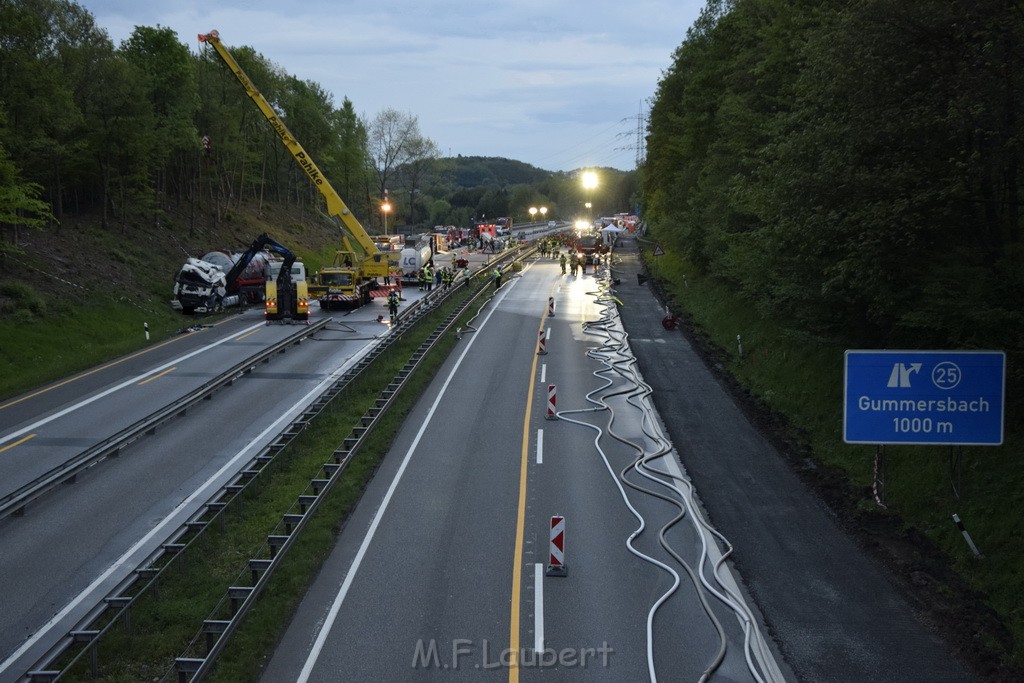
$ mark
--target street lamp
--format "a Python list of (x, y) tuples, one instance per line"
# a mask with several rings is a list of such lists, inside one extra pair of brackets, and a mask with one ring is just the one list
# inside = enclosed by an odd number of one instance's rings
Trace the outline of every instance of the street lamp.
[(387, 235), (388, 233), (387, 220), (388, 214), (391, 210), (391, 204), (386, 198), (381, 205), (381, 209), (383, 216), (384, 230), (384, 234)]
[(537, 207), (529, 207), (528, 212), (531, 216), (531, 222), (534, 222), (535, 217), (538, 212), (538, 211)]
[(387, 195), (387, 186), (384, 189), (384, 198), (381, 202), (381, 213), (384, 217), (384, 234), (387, 234), (387, 215), (390, 210), (391, 212), (391, 201)]
[(539, 212), (540, 210), (541, 216), (541, 221), (544, 222), (545, 217), (548, 210), (547, 207), (540, 207)]
[(592, 217), (590, 212), (591, 206), (590, 200), (592, 191), (598, 186), (598, 179), (597, 174), (591, 171), (583, 172), (582, 179), (583, 188), (587, 191), (587, 200), (586, 207), (588, 210), (588, 219)]

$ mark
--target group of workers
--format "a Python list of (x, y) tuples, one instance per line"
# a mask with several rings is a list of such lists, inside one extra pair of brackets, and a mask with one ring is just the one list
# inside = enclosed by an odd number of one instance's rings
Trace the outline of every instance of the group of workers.
[[(435, 269), (432, 265), (428, 265), (422, 269), (411, 274), (419, 284), (419, 291), (431, 292), (435, 286), (439, 289), (443, 287), (447, 290), (453, 283), (456, 276), (456, 267), (443, 267)], [(400, 269), (392, 276), (396, 284), (388, 294), (386, 300), (392, 323), (395, 323), (397, 319), (399, 303), (403, 300), (401, 296), (401, 285), (403, 274)], [(455, 259), (453, 255), (453, 264)]]
[[(586, 274), (588, 260), (586, 256), (569, 249), (567, 254), (562, 252), (560, 240), (548, 238), (540, 241), (538, 246), (541, 255), (558, 261), (563, 275), (567, 273), (567, 265), (572, 276), (576, 276), (582, 268), (582, 274)], [(454, 281), (457, 267), (468, 268), (468, 261), (464, 259), (457, 259), (453, 252), (452, 259), (452, 267), (443, 267), (436, 269), (430, 264), (419, 271), (419, 290), (431, 292), (434, 286), (449, 288)], [(399, 292), (392, 290), (387, 297), (387, 303), (393, 323), (397, 318), (398, 306), (401, 299)], [(496, 266), (492, 272), (495, 290), (501, 287), (503, 274), (501, 268)]]
[(566, 268), (568, 263), (570, 274), (575, 277), (578, 273), (582, 274), (586, 274), (587, 270), (588, 260), (587, 256), (583, 254), (579, 254), (575, 252), (571, 252), (568, 259), (564, 253), (558, 257), (560, 263), (562, 274), (566, 274)]
[(449, 288), (454, 281), (456, 273), (454, 268), (444, 267), (435, 269), (432, 265), (428, 265), (419, 271), (419, 290), (429, 292), (433, 290), (434, 286)]
[(540, 240), (538, 244), (538, 249), (542, 257), (546, 257), (550, 255), (552, 259), (557, 260), (561, 249), (561, 242), (557, 239), (552, 237)]

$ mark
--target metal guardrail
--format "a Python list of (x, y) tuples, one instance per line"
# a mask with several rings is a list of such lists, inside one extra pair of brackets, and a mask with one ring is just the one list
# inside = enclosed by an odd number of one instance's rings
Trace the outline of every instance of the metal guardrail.
[(50, 470), (41, 476), (0, 499), (0, 518), (13, 514), (22, 514), (29, 503), (61, 484), (73, 480), (78, 474), (108, 457), (119, 455), (120, 451), (144, 435), (153, 433), (160, 425), (187, 412), (193, 405), (205, 399), (224, 386), (228, 385), (286, 347), (298, 342), (320, 330), (331, 321), (326, 319), (306, 327), (300, 334), (288, 338), (237, 364), (184, 398), (160, 409)]
[[(257, 480), (265, 467), (375, 359), (420, 319), (461, 288), (483, 274), (478, 291), (464, 306), (471, 305), (485, 290), (490, 278), (485, 275), (492, 267), (507, 268), (510, 264), (537, 251), (532, 248), (508, 250), (491, 259), (473, 274), (467, 274), (448, 290), (438, 290), (416, 301), (404, 311), (395, 327), (366, 353), (353, 367), (329, 387), (269, 444), (258, 452), (229, 483), (219, 490), (187, 521), (174, 531), (128, 577), (109, 592), (105, 598), (39, 659), (27, 675), (30, 681), (56, 681), (82, 658), (88, 656), (93, 675), (98, 671), (97, 647), (101, 638), (119, 622), (130, 623), (130, 609), (133, 602), (158, 584), (160, 578), (178, 556), (200, 539), (207, 528), (228, 510), (228, 505), (251, 484)], [(326, 326), (333, 319), (329, 318), (319, 322), (297, 340), (293, 337), (238, 365), (208, 384), (230, 377), (229, 381), (220, 382), (219, 386), (234, 380), (289, 344), (295, 343)], [(211, 664), (237, 626), (233, 619), (229, 625), (217, 620), (206, 620), (203, 633), (208, 650), (207, 657), (195, 658)], [(258, 572), (261, 582), (273, 572), (268, 560), (252, 560), (249, 565), (255, 581)], [(239, 606), (238, 619), (242, 618), (251, 605), (249, 591), (245, 590), (242, 596), (229, 594), (228, 599), (235, 604), (244, 599)], [(49, 669), (77, 645), (82, 648), (58, 669)], [(344, 467), (338, 462), (324, 464), (324, 473), (338, 474)], [(273, 549), (274, 556), (281, 555), (291, 544), (290, 539), (286, 547)], [(294, 524), (297, 518), (287, 515), (281, 524)], [(182, 662), (187, 669), (197, 669), (201, 664)], [(446, 329), (458, 314), (454, 314), (441, 326)], [(309, 497), (296, 502), (301, 506), (309, 505)], [(289, 529), (288, 538), (297, 537), (298, 527), (293, 532)], [(252, 591), (251, 598), (253, 602), (260, 591)], [(174, 415), (185, 414), (180, 406)], [(357, 429), (364, 433), (368, 430), (365, 425)], [(434, 342), (440, 334), (436, 333), (431, 338)], [(205, 675), (207, 664), (202, 664)]]
[[(202, 629), (185, 653), (191, 655), (176, 658), (174, 666), (162, 680), (168, 681), (175, 676), (179, 682), (198, 681), (210, 673), (219, 655), (252, 607), (308, 521), (333, 487), (374, 428), (393, 403), (409, 378), (426, 355), (463, 312), (487, 290), (487, 283), (486, 279), (478, 284), (476, 293), (470, 297), (440, 325), (417, 349), (396, 376), (384, 389), (353, 431), (332, 454), (330, 461), (324, 463), (303, 494), (299, 496), (260, 549), (259, 556), (250, 559), (237, 585), (230, 587), (209, 618), (204, 620)], [(439, 298), (423, 305), (431, 310), (444, 300)], [(251, 585), (242, 585), (245, 573), (251, 574)]]
[[(195, 683), (210, 673), (219, 655), (250, 609), (254, 607), (259, 596), (313, 514), (343, 473), (370, 433), (390, 407), (412, 374), (426, 355), (464, 312), (487, 291), (490, 279), (487, 275), (491, 267), (510, 268), (521, 259), (536, 252), (535, 246), (524, 249), (514, 249), (489, 260), (477, 274), (485, 274), (477, 283), (477, 291), (446, 318), (412, 355), (409, 360), (380, 394), (374, 404), (360, 420), (359, 424), (332, 454), (331, 460), (322, 465), (318, 474), (286, 513), (261, 548), (260, 557), (251, 558), (244, 573), (251, 574), (251, 586), (237, 585), (230, 587), (209, 618), (204, 620), (202, 630), (190, 644), (186, 654), (196, 655), (176, 657), (174, 666), (162, 680), (167, 683), (173, 675), (181, 683)], [(417, 302), (428, 309), (419, 311), (417, 317), (433, 309), (459, 288), (470, 284), (473, 276), (468, 276), (443, 296), (432, 300), (429, 296)], [(229, 615), (217, 614), (228, 609)], [(363, 359), (367, 366), (372, 359)], [(205, 655), (198, 652), (204, 647)], [(216, 616), (228, 616), (217, 620)]]

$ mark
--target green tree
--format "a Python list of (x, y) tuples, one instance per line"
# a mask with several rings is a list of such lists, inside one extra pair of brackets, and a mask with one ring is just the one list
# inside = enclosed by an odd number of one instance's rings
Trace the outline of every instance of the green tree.
[(151, 177), (155, 203), (159, 204), (161, 195), (167, 192), (168, 186), (179, 195), (191, 184), (195, 167), (191, 162), (196, 150), (197, 135), (194, 121), (199, 105), (195, 63), (187, 48), (170, 28), (138, 26), (120, 48), (120, 52), (139, 74), (143, 96), (151, 109), (152, 127), (147, 130), (148, 166), (146, 172)]
[(408, 147), (404, 162), (398, 169), (397, 180), (409, 196), (409, 222), (416, 223), (429, 219), (431, 212), (421, 201), (423, 187), (428, 173), (434, 168), (434, 164), (440, 157), (441, 153), (440, 149), (434, 141), (427, 137), (419, 136), (411, 141)]
[(0, 93), (8, 113), (8, 127), (3, 142), (27, 180), (42, 185), (59, 222), (63, 218), (65, 197), (79, 198), (96, 187), (90, 151), (82, 142), (87, 125), (80, 108), (92, 88), (90, 77), (97, 64), (110, 57), (113, 47), (102, 31), (96, 28), (91, 15), (78, 5), (62, 0), (0, 0)]
[(1, 233), (5, 235), (9, 232), (10, 237), (5, 248), (0, 251), (19, 251), (20, 228), (39, 229), (54, 218), (47, 203), (39, 199), (43, 189), (39, 184), (22, 181), (14, 163), (10, 158), (4, 146), (0, 143), (0, 224), (8, 229)]
[(356, 113), (352, 103), (347, 97), (343, 100), (341, 108), (334, 111), (332, 118), (335, 152), (331, 166), (331, 182), (355, 215), (365, 217), (370, 215), (370, 208), (364, 190), (369, 181), (367, 159), (369, 158), (366, 128)]
[(151, 131), (153, 124), (153, 110), (145, 97), (143, 85), (138, 70), (122, 58), (111, 55), (108, 59), (96, 64), (92, 74), (92, 82), (95, 86), (94, 95), (83, 100), (83, 111), (89, 124), (83, 137), (87, 142), (97, 163), (101, 185), (102, 221), (104, 227), (109, 227), (111, 220), (108, 210), (113, 210), (115, 219), (124, 234), (136, 218), (153, 211), (150, 171), (153, 165), (154, 141)]
[(962, 4), (935, 1), (904, 4), (865, 0), (829, 17), (828, 23), (808, 41), (805, 54), (809, 67), (797, 85), (801, 104), (783, 126), (765, 174), (779, 218), (769, 253), (776, 266), (768, 286), (776, 301), (820, 326), (866, 343), (985, 345), (1004, 342), (1008, 329), (1012, 345), (1020, 347), (1020, 308), (1006, 304), (1021, 297), (1019, 193), (1020, 124), (1016, 112), (1021, 89), (1020, 65), (1021, 14), (1008, 3), (996, 1)]
[(1014, 354), (1024, 350), (1024, 322), (1017, 302), (1024, 296), (1020, 219), (1021, 97), (1024, 18), (1017, 3), (995, 0), (974, 3), (798, 0), (737, 0), (710, 3), (674, 56), (651, 107), (642, 199), (655, 236), (710, 274), (729, 281), (765, 311), (785, 316), (805, 331), (865, 345), (931, 345), (1007, 347)]
[[(265, 195), (286, 203), (297, 191), (307, 198), (309, 183), (264, 117), (247, 95), (244, 89), (211, 47), (203, 51), (200, 59), (198, 83), (203, 105), (197, 115), (196, 127), (199, 134), (210, 141), (210, 149), (204, 153), (201, 167), (202, 191), (218, 205), (216, 216), (230, 203), (240, 204), (246, 197), (263, 201)], [(250, 47), (230, 47), (231, 54), (268, 102), (275, 103), (285, 99), (285, 73)]]

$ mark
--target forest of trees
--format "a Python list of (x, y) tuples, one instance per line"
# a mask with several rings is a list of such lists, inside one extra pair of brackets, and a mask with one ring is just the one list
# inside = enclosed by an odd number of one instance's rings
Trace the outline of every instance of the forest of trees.
[[(642, 194), (647, 223), (665, 245), (683, 252), (699, 268), (730, 283), (769, 315), (784, 317), (806, 334), (866, 346), (1004, 348), (1018, 358), (1024, 346), (1024, 261), (1020, 208), (1021, 102), (1024, 10), (1013, 0), (919, 0), (710, 0), (664, 73), (652, 103), (642, 187), (635, 174), (604, 171), (594, 213), (630, 210)], [(105, 229), (125, 232), (142, 223), (159, 225), (170, 212), (184, 219), (184, 230), (240, 204), (284, 203), (312, 216), (320, 198), (212, 49), (195, 54), (169, 28), (139, 27), (117, 47), (88, 11), (69, 0), (0, 0), (0, 240), (17, 244), (19, 231), (48, 225), (59, 231), (69, 215), (98, 214)], [(515, 161), (441, 157), (438, 146), (421, 132), (415, 115), (388, 109), (372, 117), (360, 116), (347, 97), (338, 106), (321, 85), (288, 74), (252, 48), (232, 46), (232, 52), (345, 200), (369, 228), (379, 224), (382, 190), (388, 187), (403, 225), (466, 224), (475, 217), (507, 215), (525, 219), (525, 207), (545, 205), (556, 218), (578, 218), (584, 198), (574, 174), (546, 172)], [(1020, 383), (1020, 362), (1007, 364)]]
[[(211, 47), (193, 53), (170, 28), (140, 26), (117, 47), (88, 11), (70, 0), (0, 0), (0, 243), (17, 244), (19, 231), (47, 226), (60, 230), (69, 217), (98, 215), (103, 228), (127, 234), (136, 225), (167, 226), (190, 231), (240, 206), (284, 205), (311, 221), (321, 201), (316, 191)], [(320, 84), (290, 75), (252, 48), (227, 43), (232, 54), (368, 230), (381, 228), (380, 203), (386, 187), (395, 210), (391, 225), (467, 224), (476, 217), (514, 215), (525, 218), (528, 205), (548, 205), (552, 216), (569, 219), (582, 210), (582, 189), (573, 174), (547, 172), (514, 160), (473, 157), (442, 158), (438, 145), (422, 133), (416, 115), (388, 108), (371, 117), (357, 114), (354, 103), (345, 98), (339, 106)], [(601, 200), (609, 212), (627, 209), (637, 191), (635, 174), (606, 170)]]
[(1009, 382), (1021, 387), (1024, 344), (1024, 257), (1020, 206), (1022, 183), (1020, 168), (1024, 128), (1022, 112), (1024, 11), (1019, 1), (877, 0), (711, 0), (664, 72), (652, 105), (643, 186), (648, 220), (659, 240), (684, 253), (697, 268), (729, 283), (762, 310), (819, 339), (834, 339), (870, 348), (986, 348), (1007, 350)]
[[(141, 222), (158, 222), (170, 208), (197, 221), (198, 214), (217, 213), (240, 203), (275, 201), (305, 207), (318, 200), (314, 189), (212, 48), (194, 55), (170, 28), (140, 26), (118, 47), (85, 8), (67, 0), (0, 0), (0, 221), (12, 230), (48, 223), (60, 227), (67, 215), (99, 210), (104, 227), (124, 230)], [(416, 116), (388, 109), (369, 119), (360, 118), (347, 98), (338, 106), (321, 85), (288, 74), (252, 48), (231, 46), (231, 52), (357, 214), (372, 217), (387, 184), (409, 182), (410, 169), (439, 157), (438, 147), (420, 132)]]

